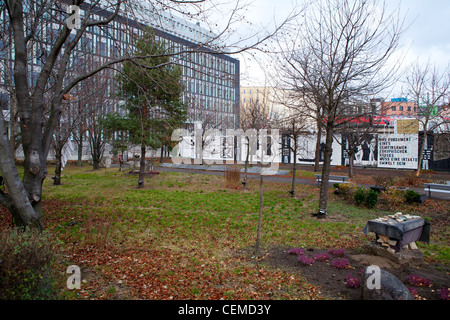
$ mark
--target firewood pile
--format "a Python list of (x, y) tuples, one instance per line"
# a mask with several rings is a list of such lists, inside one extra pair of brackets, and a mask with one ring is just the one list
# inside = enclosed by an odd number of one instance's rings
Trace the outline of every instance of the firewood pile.
[[(374, 220), (374, 221), (387, 223), (392, 225), (393, 224), (400, 223), (416, 219), (421, 219), (421, 217), (419, 216), (408, 215), (404, 215), (400, 212), (395, 213), (397, 214), (385, 216)], [(386, 248), (386, 250), (392, 253), (397, 252), (392, 248), (397, 246), (398, 240), (392, 239), (387, 236), (377, 234), (377, 238), (376, 243)], [(411, 242), (402, 246), (402, 250), (408, 249), (413, 250), (417, 250), (418, 248), (415, 242)]]
[(397, 213), (393, 215), (389, 215), (375, 219), (374, 221), (381, 222), (385, 222), (389, 224), (393, 224), (399, 222), (404, 222), (416, 219), (421, 219), (421, 217), (420, 216), (416, 216), (408, 215), (409, 214), (404, 215), (400, 212), (397, 212)]

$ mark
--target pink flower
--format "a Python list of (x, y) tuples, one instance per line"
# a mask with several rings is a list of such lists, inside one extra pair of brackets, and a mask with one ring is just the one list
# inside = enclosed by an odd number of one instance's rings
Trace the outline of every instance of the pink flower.
[(408, 282), (412, 285), (420, 287), (431, 287), (432, 285), (432, 284), (431, 280), (427, 279), (417, 275), (409, 275), (408, 278)]
[(332, 266), (339, 269), (344, 269), (348, 267), (349, 265), (349, 263), (347, 259), (343, 258), (344, 259), (336, 259), (332, 261)]
[(304, 264), (306, 265), (310, 265), (314, 264), (315, 260), (314, 259), (309, 257), (305, 255), (299, 255), (298, 257), (298, 261), (299, 261)]
[(297, 255), (302, 255), (304, 254), (304, 250), (301, 248), (291, 248), (290, 250), (289, 248), (288, 254)]
[(449, 300), (449, 288), (443, 287), (438, 293), (442, 301), (443, 300)]
[(329, 255), (326, 253), (317, 253), (319, 254), (314, 254), (313, 258), (316, 260), (320, 261), (324, 261), (329, 260)]
[(339, 257), (343, 257), (345, 254), (346, 253), (344, 249), (336, 249), (330, 248), (328, 251), (328, 253), (334, 256)]
[(360, 278), (354, 277), (350, 274), (346, 276), (346, 286), (352, 288), (359, 288), (361, 283), (361, 279)]

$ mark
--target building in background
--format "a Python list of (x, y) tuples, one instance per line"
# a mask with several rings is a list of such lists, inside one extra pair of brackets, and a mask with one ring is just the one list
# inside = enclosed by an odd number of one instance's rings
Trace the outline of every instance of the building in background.
[(405, 98), (395, 98), (388, 102), (381, 103), (381, 107), (380, 112), (382, 116), (387, 116), (396, 119), (409, 118), (417, 116), (417, 106), (414, 102), (410, 102)]
[[(183, 72), (182, 79), (185, 89), (182, 100), (188, 105), (188, 117), (187, 126), (206, 117), (224, 125), (222, 129), (239, 127), (239, 103), (240, 65), (238, 60), (224, 53), (215, 42), (215, 36), (208, 30), (201, 27), (199, 23), (190, 22), (163, 11), (154, 11), (150, 6), (144, 6), (138, 1), (133, 1), (131, 7), (126, 9), (109, 24), (101, 28), (96, 26), (87, 29), (73, 53), (73, 58), (68, 67), (75, 71), (85, 67), (96, 67), (133, 51), (134, 40), (142, 34), (144, 29), (149, 27), (154, 30), (157, 40), (163, 41), (168, 51), (173, 54), (173, 62), (182, 67)], [(0, 33), (5, 36), (0, 37), (0, 92), (1, 108), (8, 122), (11, 122), (10, 113), (12, 102), (13, 88), (11, 79), (13, 78), (14, 53), (11, 45), (12, 35), (8, 25), (1, 22), (8, 21), (6, 9), (0, 12)], [(64, 24), (51, 22), (51, 17), (45, 15), (39, 27), (38, 41), (30, 47), (28, 71), (32, 88), (45, 62), (50, 49)], [(108, 77), (104, 97), (109, 105), (105, 107), (108, 112), (118, 111), (120, 103), (117, 97), (115, 81), (115, 72), (105, 72), (102, 77)], [(105, 6), (93, 9), (89, 19), (100, 19), (108, 17), (112, 14)], [(80, 11), (82, 18), (89, 5), (85, 3)], [(67, 15), (61, 10), (63, 15), (59, 21), (64, 21)], [(75, 29), (70, 36), (71, 40), (75, 35)], [(72, 2), (61, 0), (67, 5)]]
[(257, 108), (261, 114), (262, 117), (268, 120), (273, 120), (278, 118), (281, 111), (279, 106), (276, 106), (275, 97), (276, 95), (275, 88), (267, 86), (244, 86), (240, 87), (240, 91), (241, 119), (249, 116), (247, 113), (252, 109)]
[(257, 107), (261, 112), (265, 114), (267, 119), (275, 126), (281, 122), (295, 115), (301, 117), (303, 122), (308, 122), (305, 126), (315, 127), (315, 122), (305, 116), (308, 112), (301, 101), (298, 101), (298, 98), (291, 94), (289, 90), (266, 86), (241, 86), (240, 92), (241, 117), (246, 117), (245, 112), (253, 107)]

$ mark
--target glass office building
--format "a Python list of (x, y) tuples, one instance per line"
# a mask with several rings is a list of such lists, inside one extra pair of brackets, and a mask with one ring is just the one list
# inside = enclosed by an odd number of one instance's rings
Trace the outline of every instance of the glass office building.
[[(185, 86), (183, 100), (188, 106), (188, 123), (207, 119), (217, 124), (222, 124), (224, 128), (239, 128), (239, 85), (240, 73), (239, 60), (214, 49), (214, 36), (207, 30), (202, 28), (199, 24), (183, 20), (176, 16), (155, 11), (148, 7), (143, 7), (138, 1), (134, 1), (108, 25), (89, 27), (83, 35), (79, 42), (68, 67), (73, 74), (85, 68), (98, 66), (122, 56), (124, 53), (131, 52), (135, 37), (141, 35), (145, 27), (152, 27), (158, 40), (164, 41), (166, 48), (173, 53), (173, 62), (181, 66), (183, 71), (182, 79)], [(68, 1), (55, 1), (55, 9), (45, 14), (36, 32), (36, 41), (31, 41), (28, 51), (29, 55), (28, 69), (30, 86), (34, 84), (44, 64), (51, 47), (58, 35), (68, 14), (55, 21), (53, 14), (63, 14), (66, 10)], [(12, 102), (11, 95), (12, 78), (14, 61), (14, 52), (11, 44), (12, 34), (8, 21), (6, 9), (0, 13), (1, 36), (0, 41), (0, 101), (4, 116), (8, 120), (8, 110)], [(108, 111), (117, 111), (118, 105), (114, 81), (108, 81), (105, 97), (114, 102), (109, 106)], [(112, 12), (106, 8), (96, 8), (89, 13), (89, 20), (102, 19), (111, 16)], [(114, 80), (114, 71), (105, 72), (101, 74)], [(88, 7), (82, 7), (80, 12), (82, 18)], [(32, 19), (25, 19), (26, 26), (31, 25)], [(75, 37), (76, 28), (69, 37)], [(33, 10), (26, 7), (25, 13)]]

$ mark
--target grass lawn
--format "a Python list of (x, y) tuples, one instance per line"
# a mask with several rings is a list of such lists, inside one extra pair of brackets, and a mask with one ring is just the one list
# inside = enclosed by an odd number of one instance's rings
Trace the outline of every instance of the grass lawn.
[[(319, 289), (305, 278), (302, 272), (268, 263), (269, 256), (276, 250), (281, 251), (294, 247), (322, 249), (341, 248), (357, 252), (364, 244), (373, 239), (373, 235), (365, 236), (362, 231), (368, 220), (387, 214), (395, 213), (399, 208), (381, 207), (375, 210), (347, 204), (330, 192), (329, 218), (319, 220), (311, 215), (318, 208), (318, 190), (316, 186), (298, 185), (295, 199), (288, 192), (290, 185), (285, 183), (264, 182), (264, 214), (262, 226), (262, 258), (252, 255), (255, 242), (259, 199), (259, 181), (250, 179), (246, 191), (226, 188), (224, 178), (220, 176), (165, 172), (145, 178), (145, 189), (137, 189), (137, 176), (114, 168), (94, 171), (88, 166), (81, 167), (69, 166), (63, 170), (62, 185), (53, 187), (51, 178), (44, 181), (44, 223), (47, 230), (61, 240), (61, 271), (65, 272), (68, 264), (81, 266), (83, 281), (81, 290), (63, 290), (63, 297), (70, 299), (323, 299)], [(419, 244), (427, 260), (447, 266), (450, 259), (448, 217), (445, 223), (435, 227), (430, 244)], [(437, 202), (430, 205), (433, 210), (428, 217), (434, 228), (433, 219), (443, 219), (437, 214), (449, 209), (447, 202)], [(417, 205), (401, 207), (402, 212), (417, 212), (426, 217), (427, 213)]]

